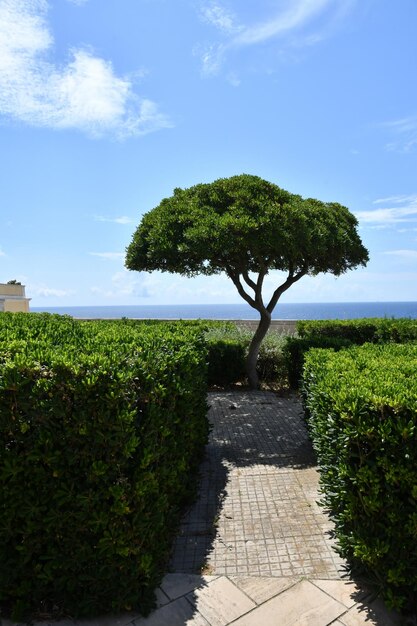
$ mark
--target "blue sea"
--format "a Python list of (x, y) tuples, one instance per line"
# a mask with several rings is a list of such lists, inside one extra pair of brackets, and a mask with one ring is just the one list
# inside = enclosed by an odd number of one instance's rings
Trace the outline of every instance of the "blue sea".
[[(83, 319), (116, 319), (124, 317), (134, 319), (199, 319), (244, 320), (259, 319), (259, 313), (243, 302), (242, 304), (218, 304), (156, 305), (118, 306), (83, 306), (61, 307), (31, 307), (31, 312), (47, 312), (70, 316)], [(283, 320), (316, 319), (350, 319), (375, 317), (386, 318), (417, 318), (417, 302), (360, 302), (348, 303), (302, 303), (292, 304), (286, 303), (278, 304), (273, 314), (273, 319)]]

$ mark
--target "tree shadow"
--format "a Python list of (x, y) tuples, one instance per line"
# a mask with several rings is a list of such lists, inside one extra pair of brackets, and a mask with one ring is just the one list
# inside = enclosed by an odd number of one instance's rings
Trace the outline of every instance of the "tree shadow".
[(316, 467), (315, 457), (302, 416), (301, 407), (296, 397), (281, 398), (270, 392), (244, 391), (245, 392), (225, 391), (209, 393), (210, 417), (212, 425), (211, 435), (200, 470), (199, 496), (183, 517), (179, 533), (174, 545), (169, 571), (193, 574), (212, 574), (211, 567), (207, 560), (217, 533), (218, 520), (224, 504), (230, 471), (237, 468), (251, 468), (254, 474), (270, 469), (277, 470), (299, 470)]

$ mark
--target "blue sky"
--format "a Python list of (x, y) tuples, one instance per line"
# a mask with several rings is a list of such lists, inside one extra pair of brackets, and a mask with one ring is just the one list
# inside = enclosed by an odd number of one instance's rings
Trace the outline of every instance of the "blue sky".
[[(342, 203), (358, 216), (361, 236), (372, 257), (367, 268), (350, 272), (337, 280), (331, 276), (306, 277), (284, 294), (284, 302), (391, 301), (417, 301), (417, 37), (417, 0), (122, 0), (0, 0), (0, 282), (16, 279), (23, 281), (33, 306), (202, 303), (242, 302), (226, 276), (189, 278), (168, 274), (140, 274), (124, 270), (124, 251), (142, 215), (178, 188), (242, 173), (256, 174), (302, 196)], [(271, 291), (278, 284), (279, 275), (271, 273), (265, 286)]]

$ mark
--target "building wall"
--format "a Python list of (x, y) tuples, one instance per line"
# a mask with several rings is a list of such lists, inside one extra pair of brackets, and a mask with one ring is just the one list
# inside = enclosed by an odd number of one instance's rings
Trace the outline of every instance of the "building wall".
[(29, 312), (29, 299), (4, 299), (4, 305), (3, 312)]
[(8, 284), (0, 283), (0, 311), (9, 312), (29, 312), (29, 306), (30, 298), (25, 298), (25, 286), (20, 284)]
[(0, 283), (0, 296), (10, 296), (25, 297), (25, 286), (16, 284), (6, 284)]

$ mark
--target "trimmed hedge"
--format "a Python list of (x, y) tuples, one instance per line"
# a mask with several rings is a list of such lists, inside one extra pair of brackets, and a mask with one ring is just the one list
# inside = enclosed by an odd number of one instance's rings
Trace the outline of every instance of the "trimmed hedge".
[(296, 326), (299, 337), (309, 339), (322, 337), (348, 340), (354, 344), (361, 345), (364, 343), (385, 343), (389, 342), (400, 343), (406, 343), (412, 341), (417, 341), (417, 319), (400, 318), (396, 319), (380, 318), (363, 318), (365, 319), (343, 320), (311, 320), (313, 321), (302, 320), (298, 321)]
[(194, 492), (196, 470), (209, 433), (206, 412), (206, 349), (200, 327), (165, 324), (135, 326), (118, 322), (78, 322), (66, 317), (32, 314), (0, 315), (0, 481), (0, 605), (14, 619), (44, 614), (86, 616), (137, 607), (146, 612), (153, 604), (153, 590), (161, 580), (183, 505)]
[(219, 338), (215, 340), (209, 341), (208, 372), (208, 384), (211, 386), (218, 386), (223, 387), (241, 381), (245, 379), (245, 343), (232, 339), (226, 338), (224, 339)]
[[(169, 322), (170, 325), (181, 328), (188, 326), (202, 330), (207, 345), (208, 355), (208, 385), (218, 387), (226, 387), (232, 384), (246, 382), (246, 359), (250, 342), (255, 331), (242, 327), (231, 321), (211, 320), (181, 320)], [(287, 383), (287, 368), (283, 353), (286, 336), (280, 333), (270, 331), (262, 343), (257, 364), (257, 371), (262, 381), (267, 382), (279, 383), (284, 387)], [(140, 326), (153, 326), (168, 323), (160, 320), (134, 320), (123, 318), (116, 323), (135, 327)], [(108, 319), (100, 323), (115, 323)]]
[(289, 337), (284, 348), (284, 353), (290, 386), (295, 389), (299, 387), (302, 377), (304, 359), (307, 352), (312, 348), (331, 348), (337, 351), (353, 344), (361, 345), (365, 343), (398, 343), (417, 342), (417, 319), (407, 319), (365, 318), (350, 320), (301, 320), (297, 322), (297, 337)]
[(302, 379), (305, 356), (310, 349), (315, 348), (323, 348), (332, 349), (336, 351), (351, 346), (351, 342), (347, 339), (338, 337), (330, 337), (322, 336), (316, 337), (306, 338), (288, 337), (285, 345), (283, 349), (283, 355), (285, 360), (289, 385), (292, 389), (296, 389), (300, 386)]
[(340, 552), (353, 566), (362, 569), (378, 583), (387, 602), (395, 608), (416, 610), (417, 582), (417, 345), (392, 345), (357, 346), (337, 353), (330, 350), (311, 350), (306, 357), (303, 392), (308, 422), (320, 470), (322, 504), (329, 508), (335, 523), (335, 530)]

